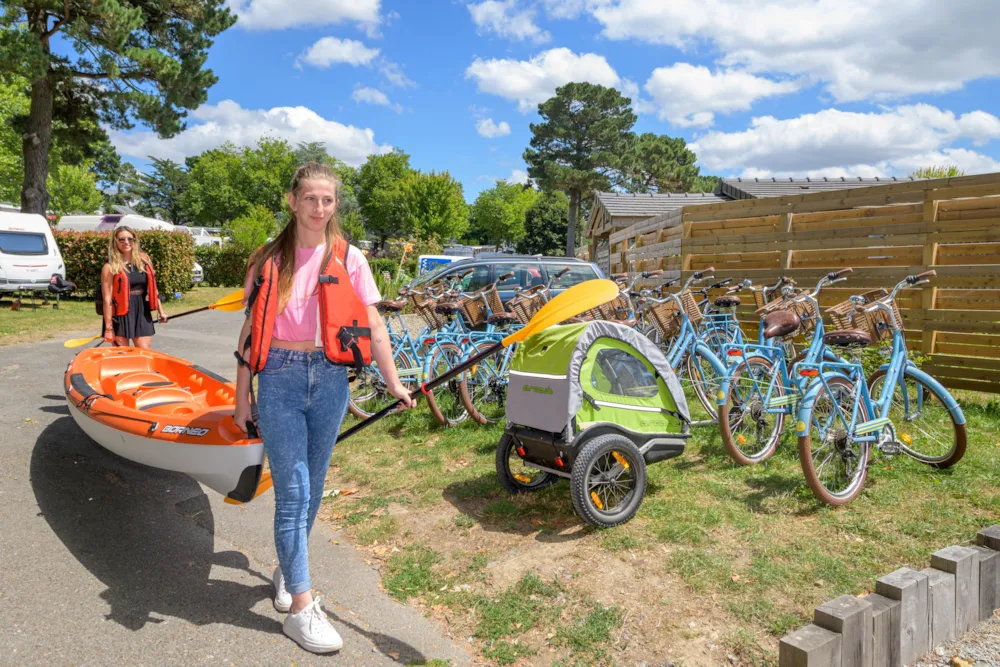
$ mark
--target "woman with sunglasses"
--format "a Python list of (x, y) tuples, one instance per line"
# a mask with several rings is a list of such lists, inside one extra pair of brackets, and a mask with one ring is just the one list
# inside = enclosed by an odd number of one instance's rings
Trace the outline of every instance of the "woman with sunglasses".
[(117, 346), (133, 345), (139, 348), (150, 349), (151, 337), (155, 332), (151, 312), (156, 309), (161, 323), (166, 323), (168, 318), (159, 301), (153, 266), (148, 255), (141, 251), (138, 237), (133, 229), (122, 224), (114, 229), (109, 242), (108, 261), (102, 268), (102, 284), (104, 328), (104, 340)]

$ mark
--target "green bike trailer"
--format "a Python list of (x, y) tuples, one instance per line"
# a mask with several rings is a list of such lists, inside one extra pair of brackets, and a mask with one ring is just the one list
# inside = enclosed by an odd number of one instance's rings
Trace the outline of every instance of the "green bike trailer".
[(645, 491), (645, 465), (683, 454), (689, 433), (690, 417), (683, 390), (662, 352), (648, 338), (629, 327), (606, 320), (551, 327), (521, 342), (512, 359), (506, 407), (507, 427), (497, 449), (497, 472), (503, 486), (513, 494), (541, 489), (563, 477), (570, 479), (575, 509), (583, 519), (597, 526), (614, 526), (629, 520), (638, 509)]

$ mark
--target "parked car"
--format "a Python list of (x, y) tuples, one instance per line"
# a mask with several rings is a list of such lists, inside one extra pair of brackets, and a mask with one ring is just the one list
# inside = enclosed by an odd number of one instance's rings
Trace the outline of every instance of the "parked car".
[(176, 225), (174, 231), (188, 234), (192, 236), (196, 246), (209, 245), (213, 245), (221, 246), (223, 242), (222, 238), (210, 234), (205, 228), (192, 226)]
[(65, 265), (47, 220), (42, 215), (13, 212), (0, 212), (0, 293), (27, 290), (47, 291), (53, 274), (65, 279)]
[[(512, 276), (497, 285), (501, 301), (505, 303), (514, 296), (516, 287), (527, 288), (546, 283), (551, 276), (568, 267), (570, 271), (554, 280), (552, 284), (552, 297), (577, 283), (593, 279), (607, 277), (597, 264), (574, 258), (503, 254), (499, 253), (481, 253), (478, 257), (464, 259), (441, 266), (411, 282), (409, 286), (417, 287), (430, 281), (460, 274), (473, 269), (460, 283), (461, 291), (470, 292), (487, 286), (506, 273), (513, 272)], [(387, 298), (395, 295), (383, 295)]]

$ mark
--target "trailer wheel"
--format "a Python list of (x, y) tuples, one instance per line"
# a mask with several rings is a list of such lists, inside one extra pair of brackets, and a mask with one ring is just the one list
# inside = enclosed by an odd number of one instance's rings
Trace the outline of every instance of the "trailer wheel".
[(496, 454), (496, 468), (499, 481), (502, 487), (509, 493), (514, 494), (535, 492), (549, 486), (559, 480), (557, 475), (524, 465), (516, 450), (516, 440), (510, 435), (505, 433), (499, 441)]
[(604, 528), (612, 527), (629, 521), (637, 512), (642, 502), (646, 488), (646, 465), (641, 453), (632, 441), (621, 435), (611, 433), (599, 436), (583, 445), (574, 462), (571, 480), (571, 494), (574, 506), (579, 516), (592, 525)]

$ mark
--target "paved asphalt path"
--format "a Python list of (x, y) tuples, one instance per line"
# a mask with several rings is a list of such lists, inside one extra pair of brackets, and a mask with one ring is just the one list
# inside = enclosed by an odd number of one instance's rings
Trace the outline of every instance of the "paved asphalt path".
[[(472, 663), (462, 644), (445, 637), (434, 622), (388, 598), (378, 587), (379, 576), (338, 533), (317, 523), (310, 547), (312, 583), (346, 645), (339, 654), (317, 657), (302, 650), (280, 632), (282, 616), (273, 609), (270, 576), (276, 560), (273, 543), (273, 493), (269, 493), (243, 507), (226, 505), (220, 496), (184, 475), (140, 466), (102, 449), (79, 430), (66, 407), (61, 377), (74, 352), (62, 347), (62, 338), (42, 343), (0, 347), (0, 618), (0, 664), (35, 665), (85, 664), (90, 665), (390, 665), (444, 659), (458, 665)], [(153, 345), (231, 378), (235, 375), (233, 353), (238, 315), (208, 311), (159, 327)]]

